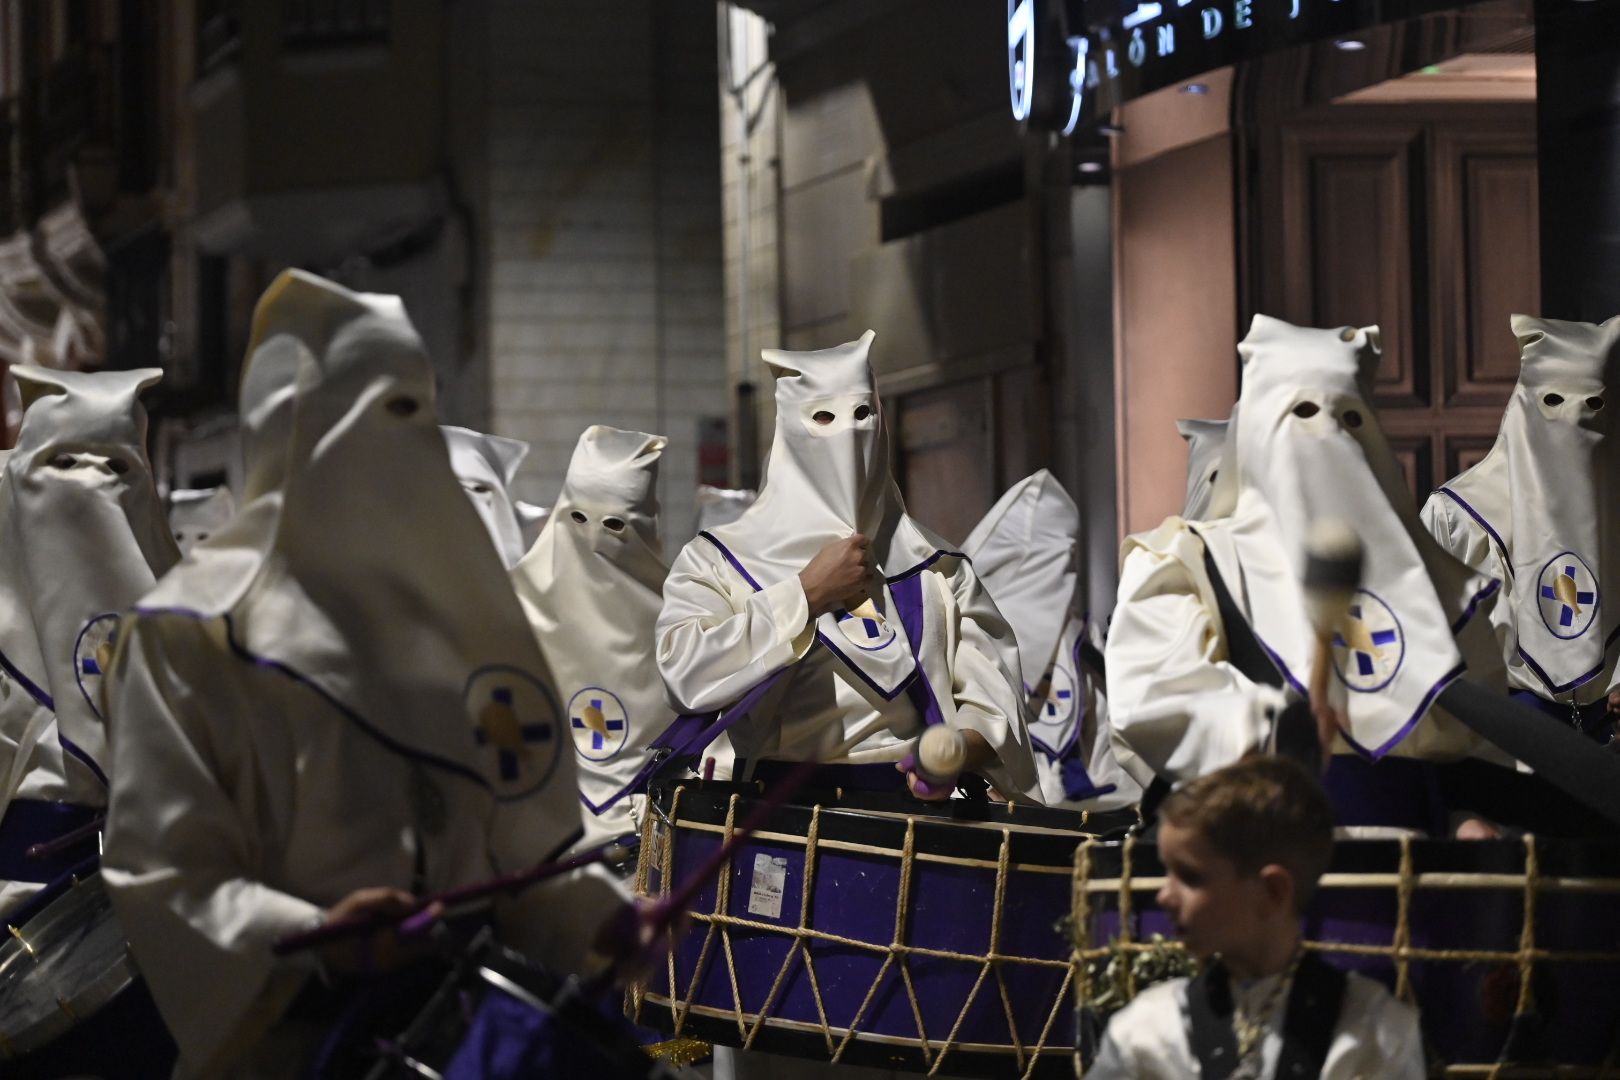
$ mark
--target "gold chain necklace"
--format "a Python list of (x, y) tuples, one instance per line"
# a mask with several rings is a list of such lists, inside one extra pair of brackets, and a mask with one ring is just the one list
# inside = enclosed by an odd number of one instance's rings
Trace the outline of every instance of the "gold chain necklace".
[(1238, 1003), (1234, 1009), (1233, 1018), (1233, 1027), (1238, 1046), (1238, 1061), (1240, 1069), (1247, 1064), (1260, 1047), (1268, 1019), (1275, 1010), (1281, 998), (1291, 984), (1303, 954), (1302, 944), (1296, 947), (1285, 970), (1266, 994), (1258, 1008), (1251, 1012)]

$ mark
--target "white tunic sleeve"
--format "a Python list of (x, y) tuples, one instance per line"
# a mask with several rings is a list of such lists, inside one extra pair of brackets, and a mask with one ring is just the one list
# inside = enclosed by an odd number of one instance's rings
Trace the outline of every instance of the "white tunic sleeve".
[(796, 575), (757, 592), (739, 578), (707, 541), (699, 538), (690, 542), (677, 558), (664, 584), (663, 606), (656, 624), (657, 664), (675, 706), (689, 712), (707, 712), (729, 705), (766, 678), (803, 656), (815, 639), (803, 588)]
[(1109, 692), (1109, 717), (1121, 762), (1145, 783), (1140, 765), (1176, 783), (1233, 763), (1268, 734), (1268, 713), (1283, 700), (1275, 689), (1252, 682), (1227, 660), (1224, 632), (1202, 566), (1202, 542), (1176, 518), (1152, 533), (1127, 539), (1116, 606), (1105, 650)]
[(1499, 557), (1485, 530), (1465, 513), (1461, 512), (1454, 500), (1436, 491), (1427, 498), (1420, 512), (1420, 520), (1444, 550), (1474, 570), (1506, 581), (1501, 569)]
[[(113, 767), (103, 872), (118, 915), (165, 1018), (193, 1070), (214, 1058), (263, 994), (290, 993), (289, 986), (272, 987), (271, 977), (278, 965), (268, 947), (277, 938), (313, 925), (323, 914), (321, 907), (270, 887), (255, 877), (262, 831), (248, 818), (262, 784), (243, 733), (253, 730), (253, 718), (280, 698), (271, 684), (258, 685), (262, 698), (220, 672), (241, 672), (205, 624), (181, 618), (163, 618), (161, 626), (133, 616), (122, 625), (120, 648), (107, 682)], [(310, 961), (284, 963), (297, 983)]]
[[(949, 580), (950, 589), (940, 589), (949, 617), (948, 658), (956, 726), (977, 731), (995, 752), (996, 760), (983, 772), (1004, 796), (1044, 802), (1023, 709), (1022, 675), (1013, 632), (974, 573), (965, 563)], [(924, 573), (924, 582), (946, 581), (940, 574)]]

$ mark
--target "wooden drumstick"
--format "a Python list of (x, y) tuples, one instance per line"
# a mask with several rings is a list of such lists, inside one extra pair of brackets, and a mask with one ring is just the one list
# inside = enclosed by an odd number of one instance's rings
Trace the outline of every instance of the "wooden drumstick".
[(929, 796), (949, 791), (954, 788), (966, 762), (966, 743), (960, 732), (943, 724), (936, 724), (928, 728), (918, 739), (913, 749), (902, 761), (902, 768), (917, 775), (916, 787), (920, 795)]
[(1324, 519), (1313, 525), (1307, 537), (1303, 578), (1303, 589), (1307, 616), (1315, 634), (1315, 648), (1308, 690), (1317, 723), (1325, 763), (1338, 729), (1328, 697), (1333, 638), (1343, 625), (1361, 576), (1364, 554), (1363, 544), (1354, 529), (1341, 519)]

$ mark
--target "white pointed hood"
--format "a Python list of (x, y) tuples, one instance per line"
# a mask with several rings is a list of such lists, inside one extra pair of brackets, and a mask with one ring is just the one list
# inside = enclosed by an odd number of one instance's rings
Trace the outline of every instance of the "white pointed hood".
[(571, 756), (565, 752), (560, 703), (499, 558), (450, 468), (446, 445), (433, 417), (433, 369), (398, 297), (354, 293), (302, 271), (287, 271), (270, 286), (257, 308), (242, 394), (250, 503), (225, 531), (204, 544), (141, 605), (225, 618), (236, 655), (312, 688), (343, 716), (428, 775), (474, 783), (502, 802), (546, 800), (548, 830), (491, 828), (496, 860), (509, 867), (543, 856), (570, 838), (579, 827)]
[(1187, 486), (1181, 518), (1196, 521), (1224, 515), (1211, 513), (1226, 447), (1229, 420), (1182, 419), (1177, 421), (1178, 432), (1188, 445)]
[[(1235, 566), (1215, 547), (1226, 583), (1235, 596), (1245, 594), (1255, 633), (1299, 691), (1308, 675), (1312, 637), (1299, 581), (1307, 533), (1315, 520), (1341, 517), (1358, 530), (1366, 550), (1362, 585), (1355, 595), (1344, 635), (1333, 646), (1333, 665), (1344, 697), (1352, 745), (1376, 757), (1394, 748), (1418, 726), (1438, 693), (1467, 667), (1457, 636), (1500, 583), (1474, 573), (1443, 551), (1420, 523), (1410, 495), (1372, 407), (1371, 382), (1378, 358), (1377, 328), (1325, 330), (1302, 328), (1259, 315), (1239, 348), (1243, 362), (1242, 391), (1233, 426), (1239, 489), (1236, 507), (1224, 528), (1210, 533), (1235, 547)], [(1501, 667), (1487, 633), (1468, 660)]]
[(207, 539), (226, 524), (235, 513), (235, 501), (228, 487), (220, 486), (203, 489), (175, 489), (169, 493), (168, 518), (172, 534), (182, 555), (187, 554), (197, 543)]
[(699, 484), (696, 491), (696, 532), (711, 530), (734, 521), (758, 498), (758, 493), (751, 489), (728, 489)]
[(178, 559), (145, 451), (146, 415), (138, 395), (162, 377), (157, 369), (91, 373), (13, 366), (26, 408), (16, 447), (6, 462), (0, 509), (0, 590), (5, 611), (0, 617), (0, 650), (26, 679), (35, 696), (55, 712), (60, 747), (105, 784), (106, 734), (99, 698), (100, 677), (110, 658), (120, 614), (146, 592)]
[[(867, 356), (875, 335), (869, 330), (859, 340), (828, 349), (799, 352), (764, 350), (761, 355), (776, 375), (776, 424), (767, 472), (757, 501), (732, 523), (707, 532), (755, 587), (764, 588), (798, 574), (826, 544), (859, 532), (867, 536), (880, 573), (891, 580), (933, 559), (946, 546), (909, 518), (890, 470), (890, 434)], [(833, 611), (818, 619), (819, 637), (880, 694), (891, 701), (917, 672), (912, 647), (886, 583), (859, 613)]]
[(511, 491), (519, 466), (529, 451), (529, 445), (521, 441), (453, 426), (444, 426), (442, 430), (450, 453), (451, 468), (481, 518), (506, 566), (514, 566), (528, 548), (522, 537), (522, 527)]
[(562, 492), (535, 546), (512, 571), (512, 581), (562, 695), (584, 801), (603, 823), (587, 835), (605, 840), (629, 830), (628, 810), (619, 796), (645, 763), (648, 746), (674, 720), (655, 661), (655, 627), (668, 568), (662, 554), (656, 486), (659, 459), (668, 441), (662, 436), (595, 425), (582, 433), (569, 466)]
[(1620, 569), (1620, 464), (1620, 438), (1613, 434), (1619, 404), (1606, 398), (1607, 387), (1620, 381), (1620, 316), (1598, 325), (1513, 315), (1511, 325), (1521, 350), (1521, 374), (1506, 408), (1496, 441), (1484, 459), (1440, 489), (1484, 528), (1511, 574), (1506, 586), (1518, 640), (1518, 655), (1548, 697), (1587, 687), (1580, 700), (1596, 700), (1617, 684), (1613, 645), (1620, 626), (1620, 605), (1605, 601), (1602, 588)]
[(1075, 555), (1081, 521), (1077, 505), (1048, 470), (1043, 469), (1010, 488), (972, 531), (962, 549), (1014, 632), (1026, 681), (1037, 682), (1053, 663), (1064, 628), (1076, 606), (1078, 577)]

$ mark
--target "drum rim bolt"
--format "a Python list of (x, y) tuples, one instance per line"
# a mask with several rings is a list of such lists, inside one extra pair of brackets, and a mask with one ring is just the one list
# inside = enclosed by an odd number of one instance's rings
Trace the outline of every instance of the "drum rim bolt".
[(34, 947), (25, 936), (21, 933), (17, 927), (8, 925), (8, 929), (10, 933), (22, 946), (30, 958), (37, 961), (38, 957)]

